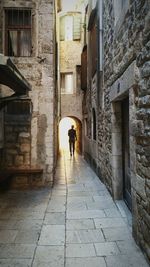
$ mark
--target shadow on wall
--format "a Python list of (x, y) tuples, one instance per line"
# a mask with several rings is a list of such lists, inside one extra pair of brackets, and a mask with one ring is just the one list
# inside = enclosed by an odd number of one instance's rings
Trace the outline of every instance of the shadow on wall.
[(76, 129), (77, 136), (76, 149), (77, 153), (81, 154), (82, 152), (82, 125), (80, 120), (74, 117), (65, 117), (60, 121), (59, 128), (59, 151), (63, 150), (67, 150), (69, 151), (68, 133), (68, 131), (71, 127), (71, 125), (74, 125), (75, 131)]

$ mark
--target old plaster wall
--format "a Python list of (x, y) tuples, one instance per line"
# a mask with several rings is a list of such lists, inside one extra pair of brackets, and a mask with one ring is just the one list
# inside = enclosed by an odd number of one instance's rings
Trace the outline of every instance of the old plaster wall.
[(77, 118), (81, 120), (82, 122), (82, 92), (79, 87), (78, 89), (77, 80), (76, 65), (81, 65), (81, 42), (79, 41), (61, 41), (60, 44), (60, 72), (63, 73), (69, 73), (67, 72), (73, 73), (73, 94), (61, 94), (61, 117), (72, 116)]
[[(5, 54), (4, 33), (4, 8), (14, 7), (15, 8), (31, 8), (32, 12), (32, 53), (31, 57), (15, 57), (13, 60), (19, 70), (32, 86), (32, 90), (29, 95), (32, 103), (31, 105), (32, 113), (30, 125), (30, 130), (28, 136), (30, 147), (27, 141), (26, 146), (29, 150), (30, 156), (28, 160), (28, 165), (33, 166), (37, 165), (43, 168), (44, 171), (43, 176), (37, 183), (37, 185), (51, 184), (53, 180), (54, 162), (54, 107), (57, 100), (54, 96), (55, 87), (54, 84), (54, 72), (55, 68), (54, 55), (54, 1), (51, 0), (25, 1), (18, 0), (14, 1), (5, 0), (1, 2), (1, 10), (3, 15), (0, 20), (0, 25), (2, 25), (3, 33), (3, 37), (1, 51)], [(18, 135), (24, 137), (26, 130), (21, 129), (19, 134), (19, 124), (18, 127)], [(23, 166), (24, 162), (18, 158), (17, 166)]]

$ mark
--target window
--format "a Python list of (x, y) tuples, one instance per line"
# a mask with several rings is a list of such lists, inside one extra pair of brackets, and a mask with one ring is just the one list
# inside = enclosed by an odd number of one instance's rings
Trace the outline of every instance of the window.
[(76, 89), (79, 93), (81, 89), (81, 65), (76, 65)]
[(96, 113), (94, 107), (92, 110), (92, 134), (93, 140), (96, 140)]
[(98, 37), (99, 39), (98, 24), (97, 10), (96, 8), (91, 11), (91, 12), (88, 24), (88, 31), (90, 31), (90, 55), (91, 69), (91, 73), (92, 77), (93, 77), (95, 73), (98, 69), (98, 46), (99, 42)]
[(73, 94), (73, 74), (71, 73), (64, 73), (62, 74), (61, 75), (61, 93), (64, 94)]
[(65, 41), (80, 40), (81, 36), (81, 14), (76, 14), (74, 15), (67, 15), (60, 18), (60, 39), (61, 41)]
[(98, 42), (97, 37), (97, 33), (96, 20), (91, 30), (90, 40), (91, 48), (91, 55), (92, 71), (92, 75), (93, 77), (97, 69), (98, 63), (98, 48), (97, 46)]
[(6, 30), (5, 34), (6, 46), (6, 55), (11, 56), (17, 57), (21, 56), (26, 57), (31, 56), (31, 10), (27, 9), (26, 10), (18, 9), (7, 9), (9, 10), (5, 10), (5, 20)]
[(71, 16), (67, 16), (65, 19), (65, 39), (66, 41), (73, 40), (73, 17)]
[(82, 90), (86, 90), (87, 86), (87, 46), (84, 46), (81, 56), (81, 88)]

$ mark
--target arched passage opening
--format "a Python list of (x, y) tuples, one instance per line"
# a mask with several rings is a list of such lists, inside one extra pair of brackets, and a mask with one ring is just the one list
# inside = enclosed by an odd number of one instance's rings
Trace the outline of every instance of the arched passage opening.
[(75, 150), (80, 154), (82, 153), (82, 125), (81, 121), (77, 118), (75, 117), (69, 116), (62, 119), (61, 120), (59, 124), (59, 151), (64, 150), (69, 151), (69, 144), (68, 131), (71, 127), (73, 124), (76, 131), (77, 137), (76, 146)]

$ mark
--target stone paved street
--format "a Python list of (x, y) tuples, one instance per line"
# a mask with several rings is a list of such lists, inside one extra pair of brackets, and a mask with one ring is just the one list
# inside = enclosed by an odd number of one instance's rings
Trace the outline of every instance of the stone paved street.
[(0, 194), (0, 267), (12, 266), (25, 267), (29, 266), (38, 267), (128, 267), (149, 267), (140, 250), (136, 245), (132, 237), (128, 219), (125, 212), (120, 207), (119, 201), (116, 205), (105, 187), (81, 156), (76, 155), (72, 159), (66, 152), (60, 160), (59, 159), (53, 190), (47, 189), (20, 192), (18, 191), (11, 191)]

